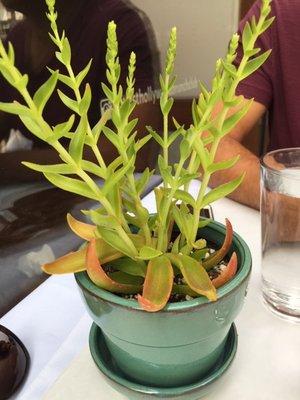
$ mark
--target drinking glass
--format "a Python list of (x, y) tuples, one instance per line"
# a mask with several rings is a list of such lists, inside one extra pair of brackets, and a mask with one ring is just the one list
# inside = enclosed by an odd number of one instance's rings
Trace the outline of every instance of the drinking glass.
[(300, 323), (300, 148), (292, 148), (290, 149), (282, 149), (270, 152), (263, 157), (261, 164), (261, 218), (262, 240), (262, 289), (264, 302), (275, 313), (284, 318)]

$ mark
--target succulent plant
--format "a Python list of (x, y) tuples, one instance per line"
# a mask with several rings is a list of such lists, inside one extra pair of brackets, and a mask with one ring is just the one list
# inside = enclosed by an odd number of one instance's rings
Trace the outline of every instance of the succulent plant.
[[(99, 208), (82, 211), (93, 223), (88, 224), (68, 215), (67, 219), (71, 229), (88, 243), (80, 249), (43, 266), (43, 270), (50, 274), (73, 273), (86, 270), (91, 280), (101, 288), (120, 294), (136, 294), (141, 307), (147, 311), (159, 311), (166, 305), (172, 293), (194, 296), (204, 296), (213, 301), (217, 299), (216, 288), (232, 277), (237, 269), (237, 258), (234, 252), (228, 261), (221, 278), (211, 279), (208, 272), (223, 260), (230, 248), (233, 234), (230, 222), (226, 220), (226, 235), (224, 244), (207, 258), (208, 248), (206, 241), (198, 237), (198, 230), (211, 222), (200, 217), (201, 210), (209, 204), (229, 194), (237, 188), (244, 175), (207, 192), (210, 176), (218, 171), (230, 168), (238, 161), (238, 157), (220, 162), (214, 162), (220, 140), (246, 115), (251, 103), (235, 95), (238, 83), (259, 68), (269, 56), (270, 51), (257, 55), (261, 51), (254, 46), (258, 36), (268, 28), (274, 19), (269, 17), (271, 0), (263, 0), (260, 18), (246, 24), (242, 37), (243, 56), (237, 67), (235, 62), (239, 39), (237, 34), (233, 35), (226, 57), (217, 61), (211, 91), (202, 85), (199, 97), (192, 105), (192, 124), (188, 127), (179, 124), (171, 115), (174, 99), (170, 96), (175, 83), (174, 66), (176, 51), (176, 27), (171, 30), (165, 66), (160, 79), (161, 92), (160, 105), (163, 121), (162, 135), (148, 125), (146, 135), (141, 139), (136, 139), (137, 120), (130, 118), (135, 107), (134, 94), (136, 56), (132, 52), (129, 60), (127, 84), (123, 89), (119, 84), (121, 69), (118, 58), (118, 46), (115, 22), (109, 22), (107, 34), (107, 84), (102, 83), (102, 89), (112, 105), (93, 127), (89, 122), (88, 112), (91, 101), (91, 91), (88, 83), (82, 89), (82, 82), (91, 67), (91, 60), (77, 76), (72, 68), (72, 55), (69, 42), (63, 31), (60, 35), (56, 21), (55, 0), (46, 0), (51, 29), (50, 38), (57, 47), (56, 56), (63, 68), (62, 72), (49, 70), (50, 77), (33, 96), (27, 90), (28, 76), (20, 72), (15, 65), (13, 46), (9, 44), (7, 50), (0, 42), (0, 73), (21, 95), (25, 102), (0, 103), (0, 110), (18, 115), (30, 132), (56, 149), (62, 162), (54, 165), (40, 165), (24, 162), (27, 167), (40, 172), (53, 184), (60, 188), (83, 196), (99, 203)], [(142, 203), (141, 195), (153, 172), (146, 168), (137, 180), (135, 170), (136, 154), (153, 137), (163, 149), (158, 158), (158, 167), (163, 180), (163, 185), (155, 189), (157, 214), (151, 216)], [(59, 80), (74, 92), (72, 97), (59, 90), (59, 98), (70, 110), (70, 119), (52, 128), (43, 117), (44, 108), (55, 89)], [(106, 163), (98, 146), (99, 135), (105, 135), (116, 148), (118, 155), (110, 164)], [(169, 161), (170, 147), (176, 138), (181, 138), (179, 149), (179, 162), (173, 165)], [(189, 186), (192, 180), (201, 176), (202, 181), (199, 192), (195, 198), (189, 194)], [(95, 162), (84, 159), (84, 146), (91, 148), (95, 158)], [(216, 115), (213, 111), (220, 102), (224, 105)], [(69, 146), (63, 147), (60, 139), (69, 140)], [(104, 182), (102, 186), (98, 185), (99, 178)], [(178, 232), (173, 229), (176, 224)], [(79, 120), (77, 124), (75, 114)]]

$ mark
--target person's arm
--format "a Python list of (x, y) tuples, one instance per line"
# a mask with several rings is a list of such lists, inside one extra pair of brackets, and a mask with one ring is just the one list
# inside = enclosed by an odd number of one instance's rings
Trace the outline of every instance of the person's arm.
[[(233, 168), (217, 173), (212, 176), (211, 186), (216, 186), (235, 178), (245, 171), (246, 175), (240, 187), (229, 196), (233, 199), (254, 208), (259, 209), (260, 204), (259, 182), (260, 178), (259, 163), (259, 159), (242, 145), (242, 141), (265, 112), (267, 109), (271, 109), (273, 98), (273, 91), (274, 67), (275, 63), (281, 61), (276, 59), (277, 49), (276, 32), (274, 32), (275, 22), (271, 27), (264, 32), (258, 39), (255, 46), (263, 52), (272, 48), (272, 54), (260, 68), (241, 82), (237, 89), (236, 94), (244, 96), (248, 99), (253, 98), (255, 100), (247, 114), (238, 124), (232, 132), (222, 140), (216, 158), (217, 161), (228, 159), (239, 154), (241, 158)], [(256, 1), (244, 19), (239, 26), (240, 39), (235, 62), (237, 67), (241, 61), (243, 52), (242, 38), (242, 34), (246, 21), (251, 21), (252, 17), (259, 18), (261, 1)], [(272, 16), (276, 14), (272, 4)]]
[(240, 159), (235, 166), (229, 169), (218, 172), (212, 175), (210, 183), (211, 188), (231, 180), (239, 176), (245, 170), (246, 175), (240, 187), (233, 192), (229, 197), (236, 201), (247, 205), (253, 208), (259, 209), (260, 195), (259, 193), (260, 189), (259, 183), (260, 177), (260, 168), (259, 159), (242, 145), (241, 142), (245, 136), (249, 133), (255, 124), (262, 116), (266, 110), (265, 106), (259, 103), (254, 101), (245, 117), (240, 121), (232, 132), (221, 141), (216, 157), (216, 161), (220, 161), (232, 158), (237, 155), (240, 155)]

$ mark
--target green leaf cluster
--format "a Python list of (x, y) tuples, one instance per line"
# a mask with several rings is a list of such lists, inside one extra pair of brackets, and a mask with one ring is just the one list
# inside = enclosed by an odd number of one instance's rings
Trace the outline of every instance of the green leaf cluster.
[[(144, 291), (139, 303), (146, 309), (156, 311), (165, 305), (171, 293), (173, 275), (181, 274), (194, 295), (205, 295), (211, 300), (215, 299), (215, 292), (202, 265), (202, 243), (197, 237), (201, 211), (203, 207), (231, 193), (242, 182), (244, 175), (207, 192), (211, 176), (218, 171), (230, 168), (237, 163), (238, 157), (220, 162), (215, 161), (216, 152), (222, 138), (230, 132), (249, 110), (251, 103), (236, 96), (236, 88), (240, 82), (259, 68), (268, 58), (270, 51), (262, 52), (255, 45), (257, 38), (273, 23), (273, 18), (269, 18), (271, 0), (262, 0), (261, 16), (246, 23), (241, 39), (237, 34), (232, 36), (227, 55), (216, 63), (215, 73), (210, 90), (200, 83), (200, 96), (193, 102), (191, 111), (193, 123), (187, 128), (172, 118), (173, 99), (171, 95), (176, 81), (174, 72), (177, 43), (176, 27), (171, 30), (165, 65), (160, 78), (161, 95), (160, 102), (163, 124), (162, 134), (147, 126), (148, 133), (141, 139), (137, 139), (137, 120), (132, 117), (136, 104), (134, 97), (136, 55), (131, 52), (125, 88), (120, 85), (121, 68), (118, 55), (117, 25), (111, 20), (107, 31), (106, 76), (107, 82), (102, 84), (102, 90), (111, 103), (111, 109), (101, 116), (95, 127), (91, 125), (88, 115), (92, 99), (92, 92), (86, 78), (92, 64), (92, 60), (76, 75), (72, 67), (72, 50), (64, 31), (60, 32), (57, 25), (57, 13), (55, 9), (55, 0), (46, 0), (48, 10), (47, 15), (51, 30), (49, 35), (56, 48), (55, 56), (61, 65), (59, 72), (49, 69), (49, 79), (32, 95), (28, 90), (28, 76), (20, 72), (16, 66), (13, 46), (9, 43), (7, 49), (0, 41), (0, 72), (7, 82), (20, 93), (23, 102), (0, 103), (0, 110), (17, 115), (32, 134), (44, 141), (58, 152), (62, 163), (51, 165), (40, 165), (24, 162), (27, 167), (40, 172), (53, 184), (60, 188), (99, 202), (99, 208), (85, 212), (96, 226), (97, 240), (102, 240), (119, 254), (130, 259), (128, 268), (124, 268), (124, 262), (119, 262), (119, 274), (114, 275), (118, 282), (112, 285), (112, 276), (104, 278), (114, 287), (131, 280), (126, 274), (145, 278)], [(142, 203), (141, 196), (149, 181), (153, 172), (147, 168), (138, 179), (135, 175), (135, 163), (138, 152), (151, 138), (157, 142), (162, 150), (158, 158), (158, 167), (164, 184), (155, 190), (157, 214), (152, 217)], [(69, 119), (51, 127), (44, 117), (44, 109), (55, 90), (63, 104), (70, 109)], [(117, 150), (117, 158), (108, 164), (104, 159), (98, 142), (101, 135), (105, 136)], [(169, 161), (170, 145), (180, 137), (179, 162), (173, 165)], [(188, 192), (191, 181), (201, 176), (202, 185), (194, 199)], [(235, 64), (239, 40), (242, 44), (243, 56), (239, 64)], [(89, 148), (94, 153), (94, 161), (85, 160), (85, 148)], [(178, 226), (180, 233), (176, 238), (172, 236), (174, 224)], [(130, 232), (132, 224), (138, 229), (135, 235)], [(101, 187), (96, 182), (100, 177), (104, 183)], [(159, 292), (154, 290), (156, 275)], [(176, 285), (178, 294), (183, 291)], [(220, 104), (220, 110), (216, 113), (216, 107)]]

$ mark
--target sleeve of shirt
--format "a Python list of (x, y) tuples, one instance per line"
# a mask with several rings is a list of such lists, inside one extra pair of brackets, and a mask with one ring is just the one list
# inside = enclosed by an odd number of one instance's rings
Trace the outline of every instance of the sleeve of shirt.
[[(256, 47), (260, 48), (262, 52), (271, 49), (273, 50), (266, 62), (256, 71), (251, 75), (243, 80), (239, 85), (237, 89), (237, 95), (243, 95), (244, 97), (249, 99), (254, 98), (254, 100), (262, 104), (267, 108), (269, 108), (272, 102), (273, 93), (272, 82), (272, 67), (274, 60), (274, 56), (276, 49), (274, 49), (274, 42), (272, 32), (273, 30), (271, 25), (259, 38), (256, 43)], [(240, 23), (238, 32), (240, 36), (239, 46), (235, 63), (238, 67), (243, 55), (242, 42), (242, 35), (243, 29), (247, 21), (250, 21), (253, 16), (258, 20), (260, 13), (261, 0), (256, 1), (245, 17)]]

